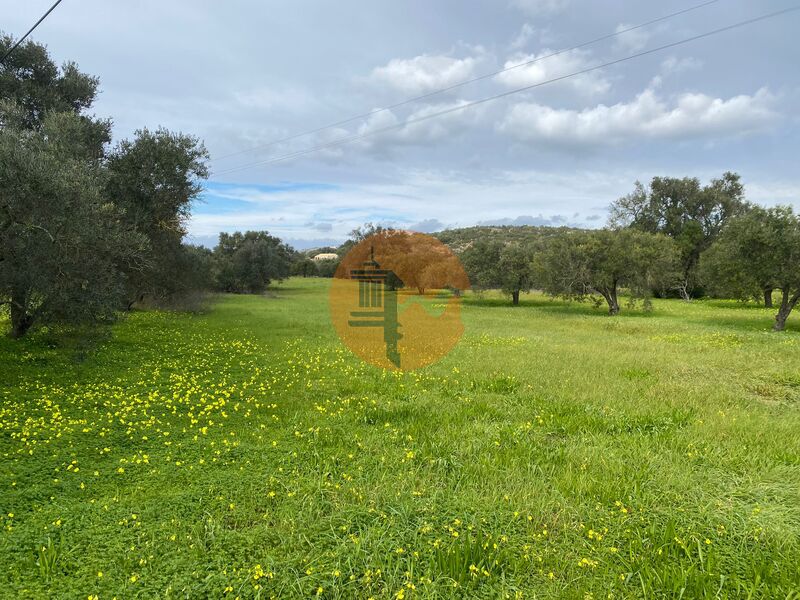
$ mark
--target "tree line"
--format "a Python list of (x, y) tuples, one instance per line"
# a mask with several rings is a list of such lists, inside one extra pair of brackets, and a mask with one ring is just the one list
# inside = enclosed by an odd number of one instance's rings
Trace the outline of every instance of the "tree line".
[(800, 300), (800, 219), (790, 206), (760, 207), (746, 201), (739, 174), (726, 173), (704, 186), (695, 178), (654, 178), (648, 186), (637, 183), (633, 192), (613, 203), (608, 227), (597, 230), (579, 230), (564, 228), (542, 228), (523, 241), (474, 240), (461, 250), (460, 256), (475, 289), (499, 288), (511, 296), (513, 305), (519, 304), (519, 294), (537, 288), (553, 296), (582, 300), (594, 296), (607, 304), (609, 315), (620, 313), (619, 293), (624, 289), (631, 301), (641, 300), (646, 308), (653, 296), (678, 296), (686, 300), (706, 295), (729, 298), (763, 300), (766, 307), (773, 307), (773, 294), (777, 289), (779, 300), (774, 329), (783, 331), (788, 317)]

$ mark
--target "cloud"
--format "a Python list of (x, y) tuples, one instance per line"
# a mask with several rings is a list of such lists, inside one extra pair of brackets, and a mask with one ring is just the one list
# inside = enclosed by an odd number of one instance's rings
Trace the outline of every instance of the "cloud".
[[(383, 158), (391, 157), (394, 148), (414, 146), (428, 146), (450, 139), (471, 128), (481, 121), (485, 113), (482, 107), (469, 108), (462, 110), (453, 110), (468, 103), (465, 99), (452, 102), (426, 105), (401, 119), (391, 109), (374, 113), (353, 132), (346, 135), (357, 135), (368, 136), (353, 143), (352, 147)], [(428, 118), (432, 114), (450, 110), (453, 111), (440, 116)]]
[(477, 65), (481, 57), (468, 57), (460, 59), (442, 55), (421, 55), (408, 59), (393, 59), (384, 66), (375, 68), (370, 75), (371, 80), (380, 84), (385, 85), (409, 95), (422, 94), (456, 84), (473, 77)]
[(529, 14), (534, 15), (550, 14), (563, 11), (569, 3), (569, 0), (511, 0), (510, 5)]
[(573, 170), (562, 174), (539, 170), (492, 171), (490, 175), (475, 176), (471, 171), (403, 170), (390, 180), (357, 185), (325, 186), (299, 182), (277, 186), (230, 184), (223, 190), (215, 189), (204, 205), (204, 211), (192, 213), (188, 226), (193, 239), (214, 242), (218, 231), (268, 230), (272, 234), (287, 240), (315, 239), (321, 234), (313, 227), (320, 223), (330, 223), (332, 228), (321, 235), (343, 241), (351, 230), (367, 222), (379, 222), (429, 232), (452, 227), (471, 226), (478, 222), (499, 223), (504, 215), (523, 215), (507, 219), (507, 224), (559, 224), (579, 222), (573, 213), (590, 214), (599, 212), (594, 206), (607, 203), (629, 191), (636, 178), (645, 178), (639, 170), (614, 174), (601, 171)]
[(661, 72), (665, 74), (670, 74), (686, 72), (687, 71), (700, 69), (703, 65), (703, 61), (692, 57), (687, 57), (679, 58), (674, 56), (670, 56), (661, 62)]
[[(495, 80), (510, 88), (517, 88), (533, 85), (589, 68), (597, 63), (592, 58), (590, 52), (578, 49), (553, 55), (554, 51), (548, 48), (537, 54), (524, 54), (518, 53), (507, 60), (504, 65), (504, 69), (511, 69), (496, 76)], [(593, 71), (552, 84), (554, 86), (565, 86), (570, 88), (574, 91), (589, 97), (606, 93), (612, 85), (605, 79), (600, 71)]]
[(446, 228), (445, 224), (437, 219), (432, 218), (430, 219), (426, 219), (415, 224), (409, 225), (406, 229), (422, 233), (431, 233), (442, 230)]
[(520, 31), (511, 43), (509, 47), (513, 50), (520, 50), (527, 46), (530, 41), (532, 40), (536, 33), (536, 29), (528, 23), (524, 23)]
[(245, 90), (233, 91), (234, 101), (247, 110), (282, 111), (297, 113), (305, 113), (319, 109), (319, 103), (316, 97), (307, 90), (295, 87), (286, 87), (279, 89), (268, 87), (258, 87)]
[(651, 34), (643, 28), (635, 29), (631, 31), (624, 31), (633, 27), (631, 24), (620, 23), (615, 29), (615, 33), (619, 34), (615, 39), (615, 47), (619, 50), (629, 53), (634, 53), (643, 49), (651, 38)]
[(774, 97), (765, 87), (751, 95), (741, 95), (725, 100), (698, 93), (686, 93), (677, 97), (672, 105), (657, 96), (654, 90), (648, 89), (641, 93), (631, 102), (607, 106), (602, 104), (579, 111), (555, 108), (532, 103), (519, 103), (511, 108), (497, 129), (522, 141), (537, 142), (546, 141), (565, 146), (594, 146), (657, 139), (690, 139), (735, 136), (765, 130), (777, 120), (778, 114), (773, 110)]
[(307, 227), (319, 232), (329, 232), (333, 230), (333, 225), (329, 222), (318, 222), (310, 221), (305, 223), (305, 227)]
[(756, 183), (746, 182), (747, 198), (766, 205), (783, 204), (791, 204), (800, 209), (800, 183), (795, 181), (781, 180), (770, 180)]

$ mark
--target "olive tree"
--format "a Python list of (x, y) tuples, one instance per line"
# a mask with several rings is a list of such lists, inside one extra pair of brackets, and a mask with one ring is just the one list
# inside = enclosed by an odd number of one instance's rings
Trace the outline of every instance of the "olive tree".
[(775, 318), (774, 330), (780, 331), (784, 330), (787, 318), (800, 300), (800, 217), (787, 205), (767, 209), (757, 207), (734, 219), (726, 226), (716, 243), (701, 258), (701, 274), (714, 285), (716, 290), (743, 298), (752, 295), (754, 290), (763, 289), (766, 282), (780, 290), (780, 305)]
[[(13, 105), (19, 113), (21, 127), (30, 130), (40, 130), (48, 114), (62, 112), (80, 115), (89, 132), (107, 142), (109, 121), (96, 121), (82, 113), (91, 107), (97, 95), (98, 79), (81, 72), (75, 63), (67, 62), (60, 68), (55, 64), (44, 45), (28, 40), (21, 45), (0, 64), (0, 100), (6, 101), (6, 110)], [(10, 36), (0, 35), (0, 55), (4, 54), (15, 42)]]
[(145, 255), (146, 240), (124, 223), (122, 210), (102, 197), (102, 175), (98, 163), (88, 159), (73, 133), (83, 127), (83, 119), (69, 113), (52, 113), (44, 118), (39, 130), (18, 129), (7, 125), (0, 129), (0, 303), (9, 306), (12, 337), (22, 337), (36, 324), (56, 322), (71, 323), (95, 323), (110, 320), (120, 305), (124, 293), (125, 273), (146, 268)]
[(679, 256), (674, 242), (663, 235), (646, 233), (630, 229), (612, 230), (606, 229), (593, 231), (572, 231), (549, 239), (535, 258), (535, 265), (537, 282), (545, 292), (551, 295), (581, 300), (595, 294), (601, 296), (607, 304), (610, 316), (618, 314), (620, 309), (618, 296), (620, 288), (626, 287), (633, 298), (640, 297), (647, 299), (651, 290), (671, 285), (677, 276), (679, 265)]
[(273, 280), (281, 280), (289, 276), (293, 251), (279, 239), (263, 231), (247, 231), (249, 232), (220, 233), (219, 242), (214, 251), (214, 258), (216, 265), (216, 285), (221, 291), (239, 293), (256, 293), (264, 291)]
[(533, 286), (534, 277), (533, 266), (533, 253), (530, 248), (520, 243), (513, 242), (504, 246), (500, 253), (498, 267), (501, 290), (512, 297), (512, 303), (515, 307), (519, 304), (520, 292), (528, 292)]
[[(0, 66), (0, 301), (11, 317), (11, 336), (21, 337), (38, 323), (95, 323), (112, 318), (121, 301), (126, 279), (124, 273), (145, 269), (144, 240), (125, 223), (123, 211), (103, 196), (105, 146), (110, 139), (110, 122), (86, 114), (97, 94), (97, 79), (81, 73), (73, 62), (57, 68), (44, 46), (29, 41), (18, 48)], [(8, 37), (0, 38), (0, 53), (14, 42)]]
[(499, 289), (505, 294), (511, 297), (513, 306), (519, 305), (520, 293), (529, 291), (533, 286), (534, 273), (533, 268), (533, 251), (531, 246), (520, 242), (511, 242), (505, 243), (495, 240), (479, 240), (466, 249), (461, 255), (461, 259), (472, 286), (477, 289)]
[(123, 219), (129, 226), (145, 236), (148, 242), (147, 268), (127, 271), (127, 307), (147, 297), (163, 300), (183, 292), (182, 269), (187, 256), (182, 244), (191, 207), (202, 191), (202, 181), (209, 174), (205, 163), (208, 155), (202, 143), (192, 136), (171, 132), (162, 128), (155, 131), (144, 129), (137, 131), (133, 140), (122, 140), (107, 157), (107, 173), (104, 192), (107, 198), (123, 210)]
[(720, 179), (715, 179), (703, 187), (697, 178), (654, 177), (647, 187), (637, 181), (634, 192), (619, 199), (611, 205), (610, 224), (614, 227), (628, 227), (650, 233), (661, 233), (675, 240), (680, 254), (681, 277), (675, 281), (673, 286), (685, 300), (689, 300), (698, 284), (697, 265), (701, 253), (710, 246), (731, 218), (745, 212), (749, 206), (744, 199), (744, 189), (738, 174), (725, 172)]

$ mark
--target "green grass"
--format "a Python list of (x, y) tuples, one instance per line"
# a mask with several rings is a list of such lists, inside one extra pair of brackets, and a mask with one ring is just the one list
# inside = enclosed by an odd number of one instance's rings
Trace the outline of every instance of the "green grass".
[(114, 328), (112, 337), (90, 352), (61, 347), (45, 331), (20, 342), (0, 340), (0, 597), (199, 598), (350, 598), (628, 598), (799, 598), (800, 574), (800, 330), (793, 316), (785, 334), (770, 333), (772, 311), (726, 302), (655, 301), (652, 314), (628, 311), (613, 319), (588, 305), (567, 304), (532, 295), (515, 309), (494, 297), (465, 299), (466, 334), (457, 348), (438, 364), (417, 372), (394, 375), (361, 363), (340, 345), (328, 320), (325, 281), (290, 279), (271, 297), (222, 297), (207, 314), (134, 313)]

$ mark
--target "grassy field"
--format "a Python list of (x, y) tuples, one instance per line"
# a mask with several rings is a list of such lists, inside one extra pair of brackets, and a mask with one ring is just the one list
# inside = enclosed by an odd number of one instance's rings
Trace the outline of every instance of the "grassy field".
[(19, 342), (0, 340), (0, 596), (12, 598), (288, 598), (572, 598), (685, 597), (800, 598), (800, 315), (793, 316), (785, 334), (769, 333), (773, 311), (726, 302), (655, 301), (652, 314), (628, 311), (613, 319), (588, 305), (562, 303), (532, 294), (514, 309), (499, 298), (466, 298), (466, 334), (456, 349), (438, 364), (418, 372), (394, 374), (361, 363), (340, 345), (328, 320), (325, 281), (292, 279), (266, 297), (222, 297), (206, 315), (135, 313), (114, 328), (113, 336), (89, 353), (56, 345), (46, 331)]

